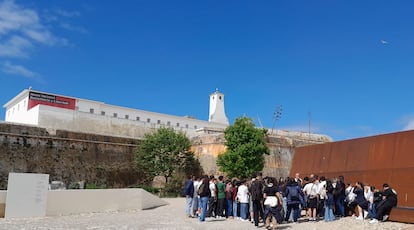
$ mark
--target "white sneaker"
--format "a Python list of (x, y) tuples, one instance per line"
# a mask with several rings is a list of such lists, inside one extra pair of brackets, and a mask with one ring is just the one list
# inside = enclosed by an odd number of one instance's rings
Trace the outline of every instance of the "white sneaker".
[(382, 221), (384, 222), (388, 220), (389, 216), (388, 215), (384, 215)]
[(374, 224), (378, 223), (378, 220), (376, 219), (371, 219), (373, 220), (369, 221), (370, 224)]
[(363, 220), (363, 217), (361, 216), (359, 216), (355, 219), (358, 220)]

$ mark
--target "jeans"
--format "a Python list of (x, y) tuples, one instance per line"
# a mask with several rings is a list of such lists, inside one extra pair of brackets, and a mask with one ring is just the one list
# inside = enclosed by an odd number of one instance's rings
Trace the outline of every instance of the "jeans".
[(374, 202), (372, 205), (372, 208), (370, 204), (368, 205), (368, 209), (369, 217), (372, 219), (374, 219), (376, 215), (376, 206)]
[(207, 197), (200, 197), (201, 203), (201, 214), (199, 218), (199, 220), (203, 222), (204, 220), (205, 222), (205, 219), (208, 203), (209, 198)]
[(240, 215), (241, 219), (245, 220), (247, 219), (248, 211), (248, 203), (240, 203)]
[(285, 218), (285, 221), (288, 221), (290, 217), (291, 211), (293, 208), (293, 221), (296, 223), (300, 216), (300, 211), (299, 204), (288, 204), (287, 206), (287, 210)]
[(233, 215), (234, 217), (238, 217), (238, 211), (237, 208), (238, 210), (238, 205), (237, 201), (233, 201)]
[(193, 197), (188, 195), (186, 197), (186, 206), (185, 211), (187, 216), (192, 216), (193, 214), (192, 215), (193, 209)]
[(233, 206), (233, 201), (230, 197), (230, 199), (227, 199), (227, 214), (228, 218), (229, 216), (233, 216), (233, 209), (232, 204)]
[(339, 216), (344, 217), (345, 215), (345, 206), (344, 201), (345, 197), (341, 197), (343, 196), (337, 198), (335, 204), (336, 202), (336, 206), (338, 211), (338, 215), (341, 215)]
[(326, 205), (325, 208), (325, 213), (324, 220), (327, 221), (334, 221), (333, 206), (331, 205)]

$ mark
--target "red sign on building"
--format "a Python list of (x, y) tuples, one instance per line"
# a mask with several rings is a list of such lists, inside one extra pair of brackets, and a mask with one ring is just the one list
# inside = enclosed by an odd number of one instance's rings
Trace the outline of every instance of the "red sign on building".
[(34, 92), (30, 92), (29, 95), (28, 110), (39, 104), (52, 106), (62, 108), (74, 110), (75, 106), (76, 100), (72, 98), (68, 98), (54, 95), (47, 94)]

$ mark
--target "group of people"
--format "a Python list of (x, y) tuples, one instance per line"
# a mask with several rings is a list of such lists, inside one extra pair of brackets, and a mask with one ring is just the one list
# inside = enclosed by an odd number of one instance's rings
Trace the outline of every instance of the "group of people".
[(186, 198), (186, 216), (191, 217), (198, 217), (202, 223), (209, 217), (223, 219), (238, 219), (252, 222), (255, 226), (259, 226), (259, 222), (263, 221), (267, 229), (276, 229), (277, 224), (289, 222), (297, 223), (301, 215), (301, 210), (306, 210), (306, 215), (309, 221), (316, 221), (323, 218), (324, 222), (334, 221), (336, 217), (344, 217), (352, 214), (358, 221), (370, 217), (370, 223), (377, 223), (386, 220), (392, 208), (397, 205), (397, 193), (385, 182), (381, 191), (357, 181), (354, 185), (344, 183), (344, 177), (329, 179), (312, 174), (308, 177), (300, 178), (299, 174), (291, 178), (280, 178), (264, 177), (259, 173), (249, 179), (224, 179), (223, 175), (217, 178), (213, 176), (189, 177), (185, 184), (183, 194)]

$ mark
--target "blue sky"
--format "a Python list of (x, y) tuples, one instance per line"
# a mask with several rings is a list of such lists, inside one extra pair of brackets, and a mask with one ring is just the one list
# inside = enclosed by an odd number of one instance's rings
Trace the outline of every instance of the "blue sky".
[[(336, 140), (342, 140), (400, 131), (414, 128), (414, 110), (410, 103), (414, 81), (414, 1), (310, 1), (306, 0), (266, 1), (156, 1), (128, 1), (68, 0), (54, 1), (0, 0), (0, 101), (2, 105), (30, 85), (36, 90), (106, 102), (110, 104), (181, 116), (190, 115), (208, 121), (209, 96), (217, 87), (225, 96), (225, 111), (231, 123), (240, 116), (249, 116), (260, 126), (271, 128), (274, 122), (274, 114), (280, 104), (283, 108), (282, 114), (275, 124), (277, 129), (309, 132), (325, 134)], [(0, 112), (0, 120), (4, 120), (4, 107)]]

